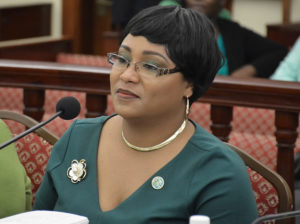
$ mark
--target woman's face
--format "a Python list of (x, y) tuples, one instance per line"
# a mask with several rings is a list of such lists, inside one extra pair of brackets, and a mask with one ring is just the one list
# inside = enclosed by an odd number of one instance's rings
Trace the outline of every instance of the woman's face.
[(163, 45), (150, 43), (144, 36), (133, 36), (129, 33), (122, 43), (117, 54), (122, 56), (130, 62), (130, 64), (128, 68), (120, 70), (113, 66), (110, 77), (111, 91), (115, 111), (122, 116), (129, 118), (149, 117), (157, 116), (164, 117), (174, 113), (184, 111), (185, 105), (184, 97), (192, 95), (192, 87), (188, 82), (184, 80), (183, 76), (180, 72), (159, 76), (153, 76), (141, 71), (136, 71), (135, 67), (135, 63), (140, 62), (145, 62), (149, 65), (154, 65), (157, 67), (173, 69), (176, 65), (169, 58)]
[(205, 14), (210, 18), (216, 18), (224, 5), (225, 4), (225, 0), (186, 0), (186, 4), (187, 8), (192, 8)]

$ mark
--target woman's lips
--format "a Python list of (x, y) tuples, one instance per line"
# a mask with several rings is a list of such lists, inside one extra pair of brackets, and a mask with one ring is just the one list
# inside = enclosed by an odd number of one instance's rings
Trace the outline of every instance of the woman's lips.
[(134, 93), (128, 90), (122, 89), (118, 89), (116, 92), (119, 97), (129, 99), (134, 98), (138, 98), (138, 96)]

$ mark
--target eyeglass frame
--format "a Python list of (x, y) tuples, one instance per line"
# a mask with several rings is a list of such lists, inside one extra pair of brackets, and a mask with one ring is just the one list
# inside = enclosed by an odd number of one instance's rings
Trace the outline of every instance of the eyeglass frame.
[[(151, 66), (155, 67), (157, 70), (156, 78), (157, 77), (169, 74), (171, 74), (175, 73), (180, 72), (180, 69), (177, 67), (171, 69), (167, 68), (162, 68), (158, 67), (155, 65), (151, 64)], [(132, 61), (130, 61), (124, 57), (120, 55), (116, 52), (111, 52), (113, 53), (107, 53), (107, 60), (111, 65), (115, 65), (114, 64), (110, 59), (112, 56), (116, 56), (123, 59), (127, 62), (127, 64), (126, 68), (128, 68), (130, 66), (131, 62)], [(135, 71), (138, 72), (138, 69), (137, 64), (140, 63), (146, 63), (142, 61), (138, 62), (135, 62), (134, 65)]]

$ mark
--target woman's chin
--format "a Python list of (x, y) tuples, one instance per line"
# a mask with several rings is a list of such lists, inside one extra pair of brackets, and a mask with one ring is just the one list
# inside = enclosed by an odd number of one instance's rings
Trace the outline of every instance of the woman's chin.
[(120, 105), (116, 104), (114, 107), (116, 113), (124, 118), (136, 118), (138, 116), (138, 112), (136, 108), (135, 107), (131, 107), (126, 105)]

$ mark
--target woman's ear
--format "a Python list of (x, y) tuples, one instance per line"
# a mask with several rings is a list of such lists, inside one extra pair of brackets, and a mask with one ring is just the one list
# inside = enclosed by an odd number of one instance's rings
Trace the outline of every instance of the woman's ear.
[(191, 97), (193, 94), (193, 84), (192, 83), (188, 83), (184, 92), (184, 96), (187, 97)]

